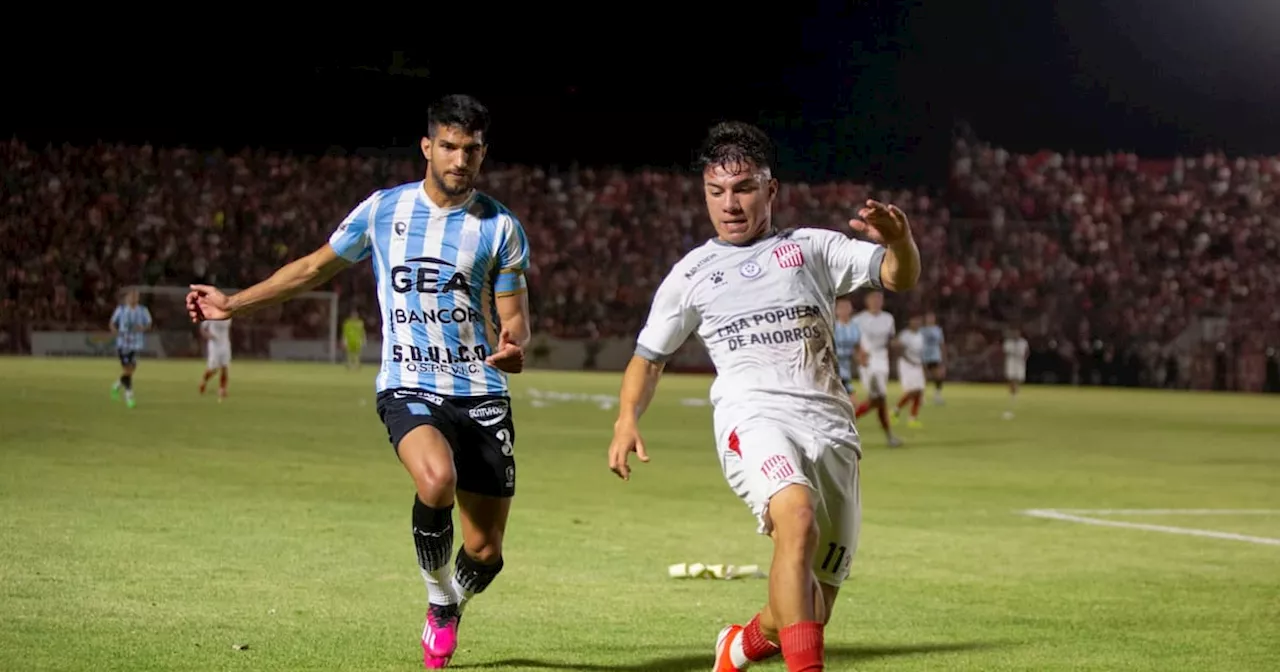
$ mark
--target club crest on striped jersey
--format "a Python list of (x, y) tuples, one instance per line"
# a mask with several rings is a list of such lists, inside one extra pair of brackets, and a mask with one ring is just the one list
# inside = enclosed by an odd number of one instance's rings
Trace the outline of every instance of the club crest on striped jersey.
[(800, 245), (796, 243), (786, 243), (779, 246), (773, 251), (773, 255), (780, 268), (797, 268), (803, 266), (804, 262), (804, 258), (802, 249)]

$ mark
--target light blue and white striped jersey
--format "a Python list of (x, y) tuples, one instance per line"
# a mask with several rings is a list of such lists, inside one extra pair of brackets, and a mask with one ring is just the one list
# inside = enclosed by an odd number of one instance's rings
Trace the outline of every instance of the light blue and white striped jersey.
[(834, 324), (834, 342), (839, 369), (839, 373), (842, 380), (851, 380), (853, 376), (852, 364), (861, 335), (859, 328), (853, 320), (846, 322), (841, 322), (837, 320)]
[(944, 342), (943, 332), (940, 326), (935, 325), (931, 326), (924, 326), (919, 330), (924, 342), (923, 361), (926, 363), (937, 363), (942, 361), (942, 346)]
[(138, 352), (144, 350), (146, 334), (141, 329), (148, 327), (152, 324), (152, 317), (149, 311), (145, 306), (139, 305), (131, 307), (122, 303), (116, 307), (110, 319), (110, 323), (117, 329), (116, 346), (118, 350), (129, 352)]
[(529, 263), (529, 246), (522, 226), (509, 210), (489, 196), (476, 191), (466, 203), (452, 208), (440, 208), (427, 198), (422, 180), (375, 192), (351, 212), (330, 237), (329, 243), (337, 254), (353, 263), (371, 256), (382, 315), (382, 366), (376, 382), (377, 391), (398, 388), (420, 389), (447, 396), (505, 395), (508, 388), (505, 373), (483, 362), (496, 348), (500, 326), (495, 297), (526, 292), (525, 272)]

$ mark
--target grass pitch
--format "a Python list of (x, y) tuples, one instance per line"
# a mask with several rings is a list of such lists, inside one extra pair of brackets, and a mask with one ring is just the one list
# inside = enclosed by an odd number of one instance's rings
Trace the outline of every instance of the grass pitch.
[[(195, 394), (201, 362), (143, 361), (136, 378), (139, 406), (132, 411), (108, 399), (114, 360), (0, 359), (0, 670), (280, 670), (420, 670), (419, 635), (425, 600), (410, 537), (411, 484), (394, 458), (373, 408), (372, 369), (351, 375), (338, 367), (237, 362), (227, 403)], [(889, 451), (878, 428), (864, 422), (864, 527), (859, 552), (827, 635), (829, 670), (1280, 670), (1280, 547), (1265, 540), (1280, 540), (1280, 397), (1028, 388), (1012, 421), (1001, 420), (1006, 398), (999, 388), (950, 385), (945, 406), (923, 408), (924, 429), (902, 432), (908, 447)], [(607, 471), (605, 455), (614, 414), (591, 395), (615, 395), (619, 376), (531, 372), (514, 378), (519, 488), (508, 536), (505, 573), (469, 607), (455, 666), (464, 669), (709, 671), (715, 635), (724, 623), (748, 619), (764, 599), (765, 581), (669, 580), (664, 568), (675, 562), (769, 563), (769, 543), (754, 533), (751, 515), (723, 483), (712, 446), (706, 377), (667, 377), (643, 426), (653, 459), (624, 484)], [(1078, 515), (1106, 521), (1233, 533), (1254, 541), (1029, 517), (1025, 509), (1112, 510)]]

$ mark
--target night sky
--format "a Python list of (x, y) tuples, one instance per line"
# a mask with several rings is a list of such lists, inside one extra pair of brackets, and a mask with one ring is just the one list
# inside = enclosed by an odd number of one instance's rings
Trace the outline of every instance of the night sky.
[(315, 152), (334, 147), (412, 147), (423, 129), (426, 104), (438, 94), (459, 91), (478, 95), (494, 112), (490, 158), (506, 162), (684, 166), (707, 124), (726, 117), (761, 123), (779, 140), (783, 178), (850, 178), (886, 184), (937, 182), (945, 177), (951, 134), (962, 120), (980, 137), (1016, 150), (1056, 149), (1095, 152), (1115, 147), (1160, 156), (1218, 148), (1241, 154), (1280, 153), (1280, 3), (1273, 0), (1069, 0), (942, 0), (931, 2), (784, 3), (795, 15), (770, 11), (747, 17), (742, 5), (714, 5), (736, 16), (730, 23), (716, 15), (666, 16), (657, 21), (621, 19), (578, 29), (562, 22), (554, 31), (529, 30), (490, 38), (502, 48), (477, 48), (482, 31), (455, 30), (450, 39), (422, 39), (431, 47), (401, 49), (302, 48), (286, 51), (195, 39), (184, 49), (144, 47), (138, 41), (114, 40), (112, 46), (64, 46), (48, 53), (6, 59), (6, 79), (22, 104), (7, 104), (0, 130), (33, 142), (111, 140), (236, 147), (247, 145)]

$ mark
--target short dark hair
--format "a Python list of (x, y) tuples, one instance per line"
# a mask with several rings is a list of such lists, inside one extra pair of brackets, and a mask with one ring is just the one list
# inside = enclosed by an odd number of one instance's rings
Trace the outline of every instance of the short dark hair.
[(471, 134), (487, 132), (490, 121), (489, 110), (475, 98), (464, 94), (453, 94), (442, 97), (431, 105), (428, 111), (428, 136), (433, 137), (440, 126), (455, 126)]
[(772, 169), (775, 161), (775, 150), (773, 144), (765, 132), (756, 126), (744, 122), (728, 121), (714, 125), (708, 132), (695, 159), (695, 169), (700, 172), (712, 166), (727, 166), (749, 162), (763, 169)]

